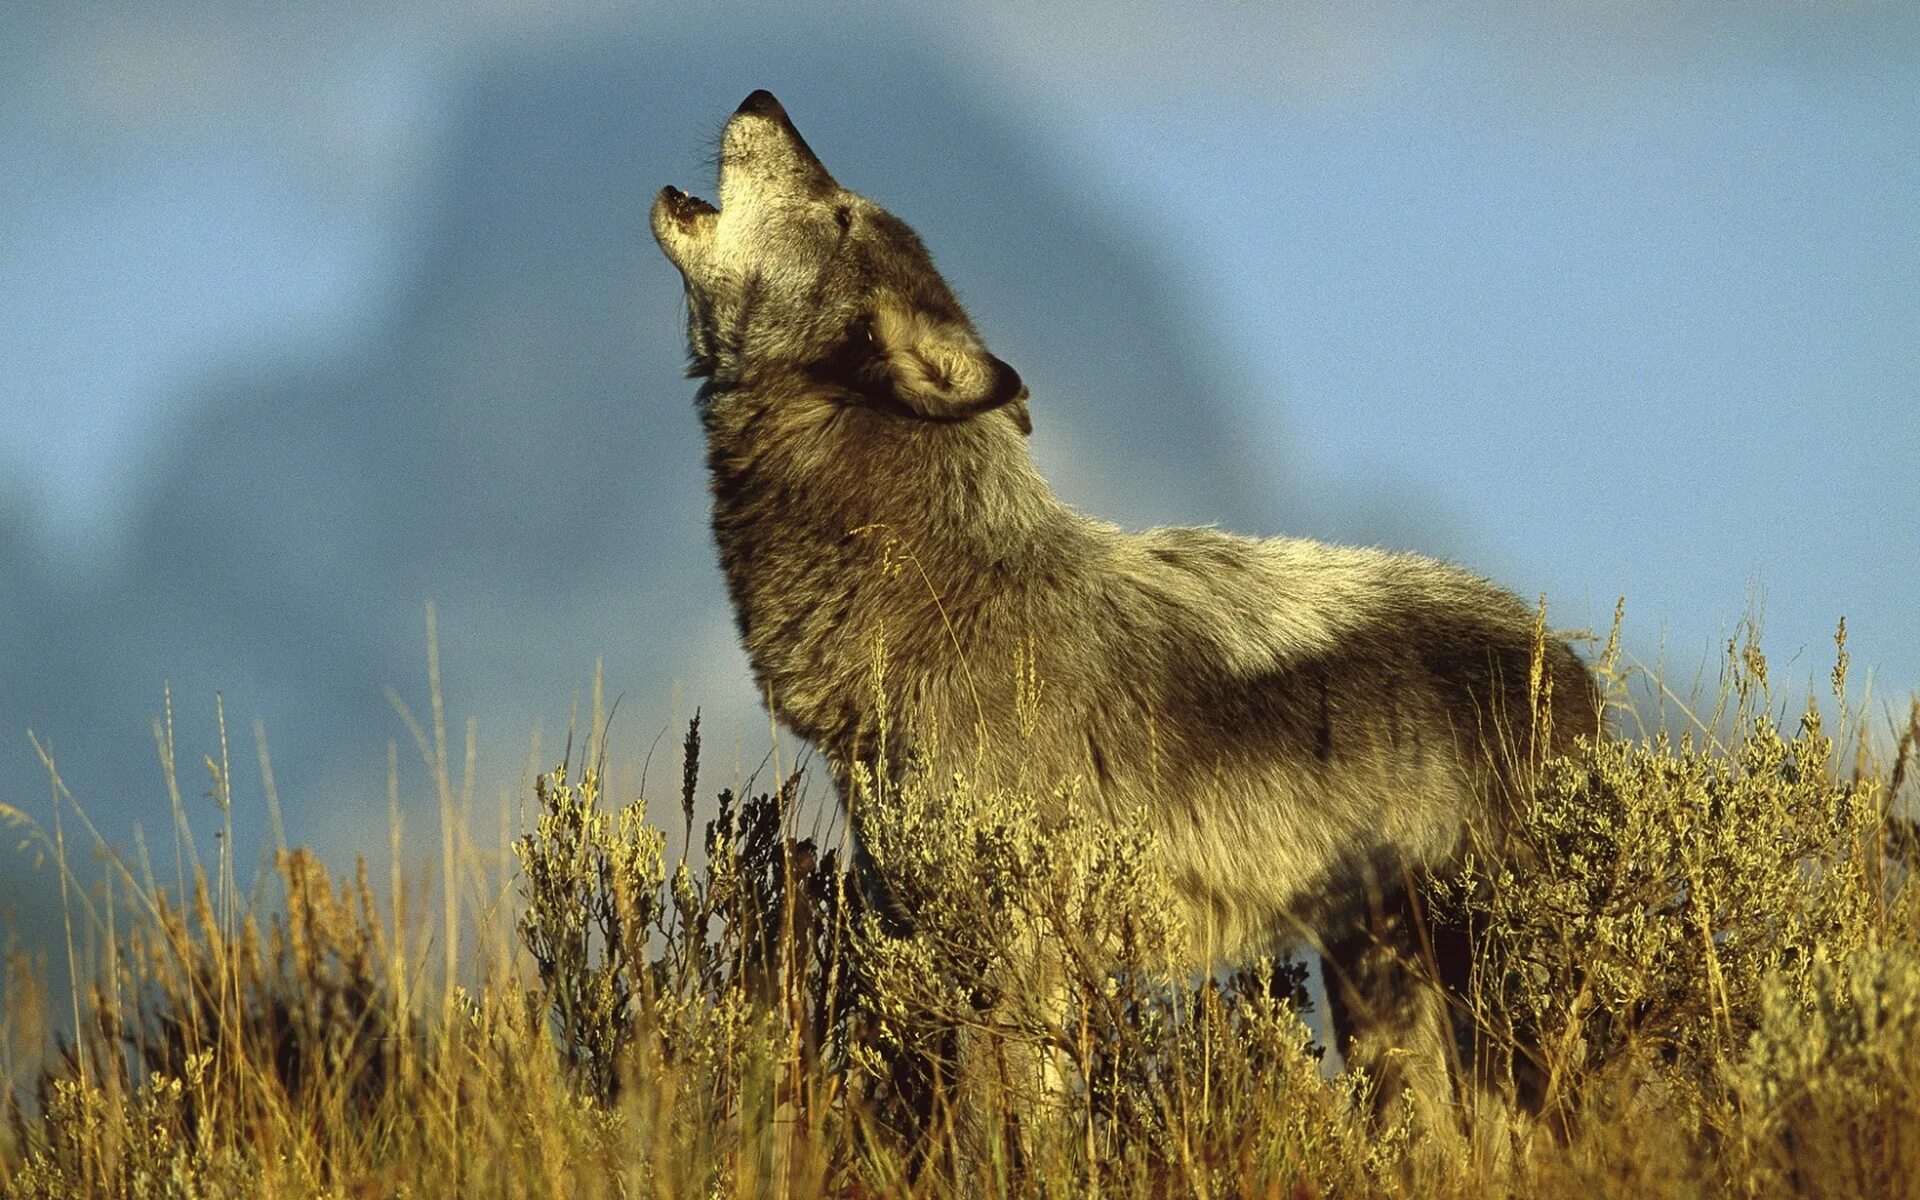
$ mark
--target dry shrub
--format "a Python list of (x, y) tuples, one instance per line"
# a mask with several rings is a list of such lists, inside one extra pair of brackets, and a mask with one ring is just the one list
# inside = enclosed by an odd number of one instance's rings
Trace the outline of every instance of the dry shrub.
[(1404, 1145), (1406, 1130), (1374, 1137), (1357, 1121), (1354, 1088), (1330, 1089), (1320, 1077), (1320, 1053), (1301, 1018), (1303, 967), (1270, 961), (1221, 981), (1195, 981), (1183, 963), (1188, 939), (1145, 821), (1098, 816), (1069, 790), (1043, 797), (977, 787), (963, 777), (940, 781), (917, 769), (884, 789), (856, 775), (855, 809), (877, 896), (853, 940), (863, 1025), (849, 1060), (865, 1074), (869, 1096), (888, 1096), (898, 1107), (886, 1115), (894, 1135), (917, 1139), (923, 1166), (993, 1194), (1013, 1189), (1217, 1194), (1338, 1178), (1352, 1185), (1382, 1175)]
[[(797, 832), (801, 782), (721, 800), (697, 832), (699, 730), (690, 729), (677, 809), (692, 851), (677, 859), (641, 797), (610, 805), (593, 752), (535, 782), (536, 818), (505, 864), (486, 861), (449, 826), (450, 864), (477, 900), (452, 914), (376, 896), (363, 866), (344, 881), (298, 850), (276, 858), (277, 897), (257, 904), (233, 886), (230, 863), (170, 891), (110, 860), (108, 886), (92, 894), (106, 949), (78, 1029), (42, 1069), (23, 1066), (45, 1020), (42, 983), (16, 959), (7, 976), (0, 1194), (26, 1196), (1187, 1196), (1901, 1195), (1914, 1192), (1920, 1149), (1920, 939), (1909, 873), (1874, 770), (1847, 770), (1815, 715), (1785, 730), (1758, 705), (1739, 704), (1728, 736), (1604, 743), (1547, 765), (1519, 813), (1513, 866), (1483, 861), (1434, 896), (1485, 934), (1471, 1014), (1482, 1040), (1531, 1055), (1549, 1122), (1504, 1144), (1420, 1145), (1409, 1120), (1372, 1120), (1364, 1078), (1328, 1075), (1306, 1021), (1299, 964), (1269, 962), (1204, 979), (1176, 968), (1185, 936), (1144, 824), (1091, 811), (1073, 792), (998, 791), (912, 769), (884, 782), (852, 773), (859, 866)], [(436, 936), (464, 912), (466, 945), (503, 947), (449, 976)]]
[(1880, 814), (1870, 783), (1836, 781), (1830, 773), (1831, 745), (1811, 715), (1792, 738), (1758, 718), (1732, 753), (1706, 752), (1691, 744), (1609, 742), (1547, 765), (1519, 821), (1510, 862), (1476, 861), (1447, 902), (1459, 905), (1485, 937), (1475, 999), (1489, 1036), (1537, 1054), (1549, 1110), (1563, 1106), (1593, 1072), (1627, 1057), (1708, 1107), (1720, 1099), (1719, 1063), (1741, 1052), (1759, 1024), (1763, 985), (1808, 992), (1820, 965), (1850, 954), (1874, 938), (1884, 898), (1875, 864)]
[(412, 1057), (416, 1025), (394, 1009), (382, 968), (386, 947), (362, 866), (354, 880), (335, 884), (319, 861), (299, 850), (276, 857), (286, 908), (265, 920), (234, 910), (210, 892), (204, 871), (194, 874), (191, 906), (182, 912), (160, 890), (145, 894), (151, 904), (118, 925), (110, 960), (91, 988), (86, 1021), (73, 1039), (63, 1039), (59, 1064), (37, 1078), (38, 1123), (21, 1127), (25, 1169), (16, 1185), (27, 1195), (165, 1194), (175, 1185), (216, 1195), (241, 1194), (261, 1184), (262, 1166), (246, 1142), (295, 1143), (324, 1128), (341, 1126), (379, 1108), (394, 1088), (397, 1064)]
[(1839, 959), (1824, 960), (1800, 978), (1771, 977), (1759, 996), (1760, 1026), (1741, 1055), (1726, 1068), (1741, 1120), (1730, 1132), (1757, 1191), (1838, 1197), (1911, 1195), (1920, 1192), (1920, 1141), (1914, 1133), (1920, 1102), (1920, 957), (1911, 944), (1895, 948), (1869, 947)]

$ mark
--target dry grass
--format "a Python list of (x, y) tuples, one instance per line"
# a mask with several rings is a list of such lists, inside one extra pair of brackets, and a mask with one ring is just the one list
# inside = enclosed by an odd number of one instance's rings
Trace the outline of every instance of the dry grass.
[[(604, 795), (596, 746), (537, 780), (538, 821), (501, 856), (468, 842), (439, 703), (418, 739), (441, 800), (443, 834), (436, 886), (412, 886), (397, 836), (382, 888), (362, 861), (341, 877), (300, 849), (277, 854), (278, 896), (248, 899), (225, 856), (200, 864), (180, 807), (178, 876), (161, 884), (144, 851), (85, 884), (72, 870), (75, 805), (48, 830), (26, 826), (67, 893), (80, 995), (66, 1021), (47, 1011), (47, 984), (17, 953), (7, 964), (0, 1037), (0, 1192), (10, 1196), (1473, 1196), (1900, 1196), (1920, 1192), (1920, 946), (1911, 827), (1885, 813), (1887, 784), (1914, 770), (1912, 736), (1876, 765), (1847, 706), (1843, 641), (1832, 735), (1816, 710), (1789, 720), (1773, 706), (1757, 646), (1731, 645), (1721, 701), (1683, 736), (1612, 742), (1544, 766), (1521, 822), (1518, 865), (1483, 862), (1430, 897), (1488, 933), (1470, 1006), (1478, 1035), (1534, 1083), (1540, 1117), (1477, 1113), (1471, 1140), (1425, 1142), (1407, 1121), (1371, 1121), (1364, 1078), (1326, 1076), (1302, 1009), (1301, 969), (1283, 961), (1200, 982), (1167, 969), (1181, 932), (1143, 833), (1076, 816), (1042, 825), (1033, 798), (917, 776), (889, 789), (859, 781), (855, 821), (888, 889), (864, 893), (838, 852), (795, 832), (797, 779), (756, 797), (725, 794), (697, 837), (698, 728), (689, 730), (678, 812)], [(232, 820), (224, 747), (209, 762), (223, 826)], [(694, 853), (670, 856), (660, 818), (681, 824)]]

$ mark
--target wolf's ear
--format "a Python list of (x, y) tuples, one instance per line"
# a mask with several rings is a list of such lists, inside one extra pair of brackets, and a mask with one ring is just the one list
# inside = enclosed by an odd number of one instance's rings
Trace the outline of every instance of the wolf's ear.
[(987, 351), (970, 328), (913, 314), (882, 312), (873, 317), (870, 329), (882, 369), (874, 381), (891, 394), (891, 400), (905, 415), (936, 422), (958, 422), (1004, 407), (1023, 434), (1032, 432), (1026, 401), (1028, 393), (1016, 370)]

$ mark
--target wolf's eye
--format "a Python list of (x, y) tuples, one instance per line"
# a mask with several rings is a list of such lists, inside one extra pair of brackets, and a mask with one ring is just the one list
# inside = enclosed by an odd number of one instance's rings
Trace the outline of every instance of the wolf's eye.
[(850, 208), (846, 206), (839, 206), (834, 211), (834, 218), (839, 228), (843, 234), (849, 231), (853, 222), (853, 215)]
[(871, 344), (877, 341), (873, 326), (872, 316), (862, 315), (849, 324), (845, 336), (847, 342), (856, 344), (863, 343)]

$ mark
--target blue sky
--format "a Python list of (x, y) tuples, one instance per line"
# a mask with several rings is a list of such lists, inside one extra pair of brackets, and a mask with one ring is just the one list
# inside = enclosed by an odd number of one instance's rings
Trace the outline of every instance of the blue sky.
[(1773, 649), (1823, 676), (1835, 620), (1849, 617), (1857, 662), (1876, 664), (1895, 697), (1920, 683), (1920, 401), (1920, 119), (1920, 59), (1864, 45), (1853, 54), (1809, 61), (1782, 52), (1719, 56), (1556, 104), (1505, 76), (1499, 57), (1468, 54), (1403, 78), (1373, 104), (1341, 104), (1249, 132), (1228, 105), (1176, 115), (1146, 112), (1122, 135), (1152, 174), (1148, 193), (1173, 210), (1220, 214), (1184, 236), (1167, 267), (1198, 303), (1222, 313), (1227, 346), (1257, 378), (1292, 464), (1337, 477), (1384, 477), (1460, 531), (1460, 556), (1601, 621), (1622, 593), (1637, 627), (1662, 626), (1677, 661), (1698, 657), (1758, 596)]
[[(835, 5), (832, 20), (941, 62), (1020, 138), (1051, 184), (1126, 246), (1213, 374), (1165, 397), (1167, 426), (1214, 409), (1251, 455), (1250, 486), (1276, 497), (1261, 527), (1441, 552), (1553, 604), (1557, 624), (1603, 622), (1624, 592), (1635, 650), (1690, 667), (1712, 653), (1759, 594), (1771, 650), (1803, 680), (1825, 678), (1834, 621), (1848, 617), (1855, 666), (1875, 670), (1883, 698), (1920, 688), (1920, 402), (1920, 19), (1909, 5), (1625, 5), (1510, 4), (1421, 11), (1366, 4), (1064, 7), (967, 3), (923, 15)], [(645, 41), (652, 16), (581, 5), (328, 6), (320, 12), (128, 1), (89, 6), (14, 4), (0, 21), (0, 396), (0, 526), (59, 587), (111, 586), (160, 462), (191, 454), (196, 418), (221, 380), (327, 362), (383, 335), (438, 211), (459, 97), (486, 65), (609, 36)], [(1139, 520), (1213, 519), (1178, 493), (1106, 468), (1074, 433), (1099, 427), (1100, 399), (1054, 376), (1035, 450), (1068, 495)], [(1059, 283), (987, 265), (955, 280), (996, 347), (1043, 347), (1032, 321), (1083, 319), (1046, 308)], [(750, 86), (773, 85), (801, 122), (833, 109), (843, 81), (796, 56), (772, 79), (735, 80), (719, 42), (662, 85), (713, 93), (712, 126)], [(927, 184), (862, 163), (860, 126), (898, 142), (912, 106), (847, 113), (826, 153), (841, 175), (913, 220), (937, 211)], [(1022, 226), (1022, 199), (971, 179), (1012, 245), (1044, 243), (1049, 231)], [(658, 179), (699, 188), (708, 128), (687, 128)], [(672, 312), (675, 283), (662, 268), (632, 297), (636, 323)], [(970, 262), (954, 223), (921, 226), (943, 262)], [(699, 16), (674, 12), (680, 44), (699, 44)], [(127, 662), (157, 692), (166, 663)], [(1163, 435), (1153, 421), (1119, 431), (1144, 443)], [(1030, 380), (1050, 378), (1047, 362), (1017, 361)]]

